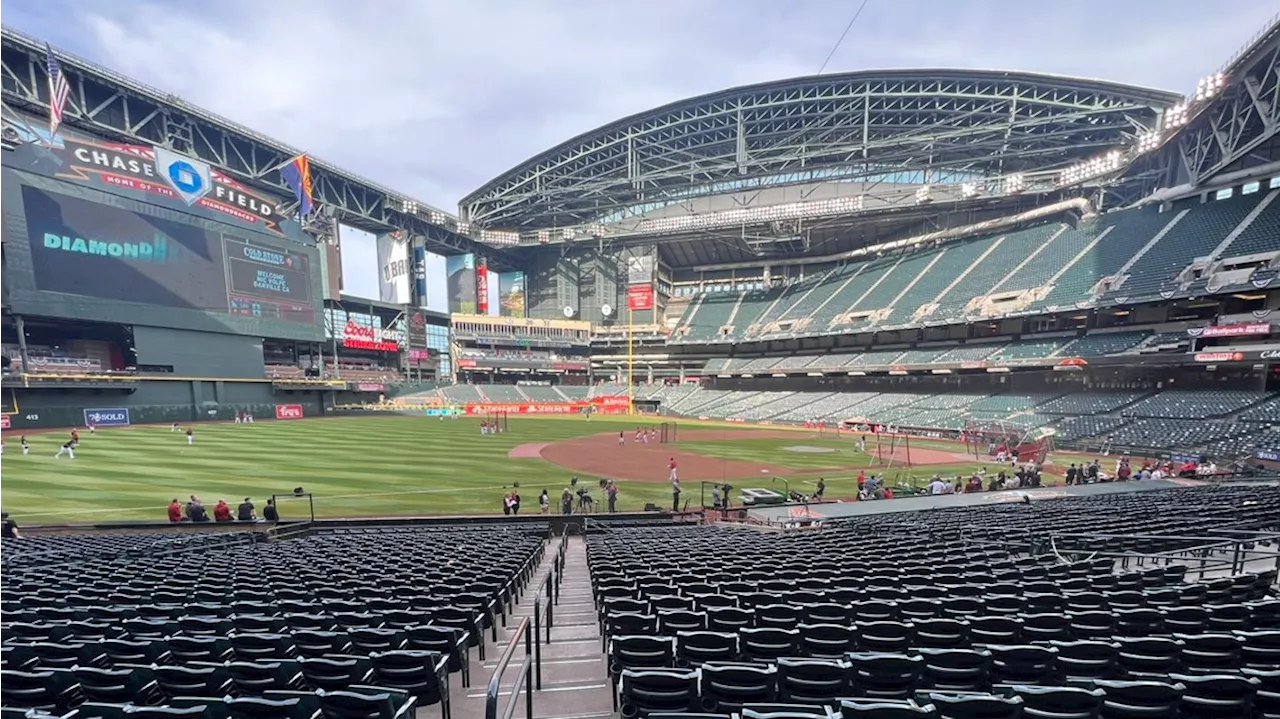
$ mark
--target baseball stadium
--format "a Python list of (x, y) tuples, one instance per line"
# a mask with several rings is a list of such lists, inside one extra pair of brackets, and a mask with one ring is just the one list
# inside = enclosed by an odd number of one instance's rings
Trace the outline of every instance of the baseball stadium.
[[(1035, 72), (932, 68), (835, 72), (724, 89), (627, 116), (543, 150), (441, 210), (14, 29), (3, 28), (3, 319), (3, 510), (0, 714), (6, 719), (318, 719), (430, 717), (477, 719), (981, 719), (1280, 718), (1280, 302), (1280, 19), (1184, 93)], [(355, 231), (377, 236), (378, 297), (348, 294), (342, 243)]]

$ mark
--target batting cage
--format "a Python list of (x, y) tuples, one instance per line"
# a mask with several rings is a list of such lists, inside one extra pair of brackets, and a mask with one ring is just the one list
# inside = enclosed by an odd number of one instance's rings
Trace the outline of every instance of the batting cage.
[(663, 422), (660, 426), (660, 444), (673, 444), (677, 442), (677, 423), (673, 422)]
[(911, 435), (885, 432), (881, 431), (876, 433), (866, 445), (866, 452), (874, 461), (878, 465), (887, 468), (909, 468), (913, 466), (911, 454)]
[(1054, 430), (1049, 428), (1028, 428), (1006, 420), (971, 418), (967, 422), (961, 438), (965, 445), (965, 452), (980, 460), (1003, 455), (1020, 463), (1033, 462), (1044, 463), (1053, 449)]
[(490, 410), (485, 412), (485, 421), (489, 427), (493, 428), (499, 433), (504, 433), (508, 431), (508, 413), (505, 411)]

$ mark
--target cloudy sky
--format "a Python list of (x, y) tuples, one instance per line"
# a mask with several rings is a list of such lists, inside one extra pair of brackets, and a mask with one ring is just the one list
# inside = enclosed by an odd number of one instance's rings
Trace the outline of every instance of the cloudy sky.
[[(133, 0), (9, 0), (2, 22), (220, 114), (442, 209), (456, 211), (457, 200), (495, 175), (566, 139), (622, 116), (675, 100), (728, 87), (818, 72), (861, 0), (379, 0), (365, 4), (343, 0), (221, 0), (215, 3)], [(871, 0), (827, 66), (826, 72), (903, 67), (1002, 68), (1093, 77), (1187, 92), (1244, 46), (1280, 9), (1280, 0), (1226, 0), (1216, 8), (1199, 0), (1078, 0), (1068, 3), (1039, 3), (1022, 0)], [(367, 248), (348, 246), (349, 283), (375, 278)]]

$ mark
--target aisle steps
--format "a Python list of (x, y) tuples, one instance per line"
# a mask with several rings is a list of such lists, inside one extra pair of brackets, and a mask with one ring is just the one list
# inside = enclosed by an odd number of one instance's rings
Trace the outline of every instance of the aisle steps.
[[(580, 535), (568, 538), (565, 563), (556, 606), (550, 644), (541, 645), (542, 669), (542, 690), (534, 692), (534, 719), (602, 719), (613, 716), (611, 690), (586, 560), (585, 540)], [(497, 644), (492, 643), (491, 634), (486, 634), (486, 660), (481, 663), (476, 652), (472, 652), (471, 664), (472, 687), (462, 688), (457, 674), (452, 677), (453, 719), (484, 719), (486, 689), (503, 651), (523, 617), (532, 619), (535, 592), (542, 587), (556, 557), (558, 538), (553, 541), (535, 574), (535, 579), (508, 618), (506, 627), (499, 627)], [(499, 686), (499, 712), (512, 700), (511, 694), (525, 650), (520, 646), (516, 650)], [(439, 717), (438, 706), (418, 710), (418, 717)], [(521, 704), (513, 715), (518, 719), (525, 717), (522, 695), (514, 699)], [(545, 625), (542, 630), (545, 641)]]

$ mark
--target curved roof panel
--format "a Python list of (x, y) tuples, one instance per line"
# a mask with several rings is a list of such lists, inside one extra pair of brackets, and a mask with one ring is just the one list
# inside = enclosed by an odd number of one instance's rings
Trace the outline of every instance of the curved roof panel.
[(724, 193), (758, 184), (795, 184), (820, 180), (860, 180), (909, 171), (964, 175), (1053, 170), (1091, 157), (1130, 140), (1143, 129), (1156, 127), (1160, 113), (1183, 99), (1176, 93), (1103, 81), (1023, 72), (945, 69), (867, 71), (796, 78), (735, 88), (676, 102), (619, 120), (566, 141), (510, 169), (459, 202), (465, 219), (484, 227), (525, 231), (582, 225), (699, 195)]

